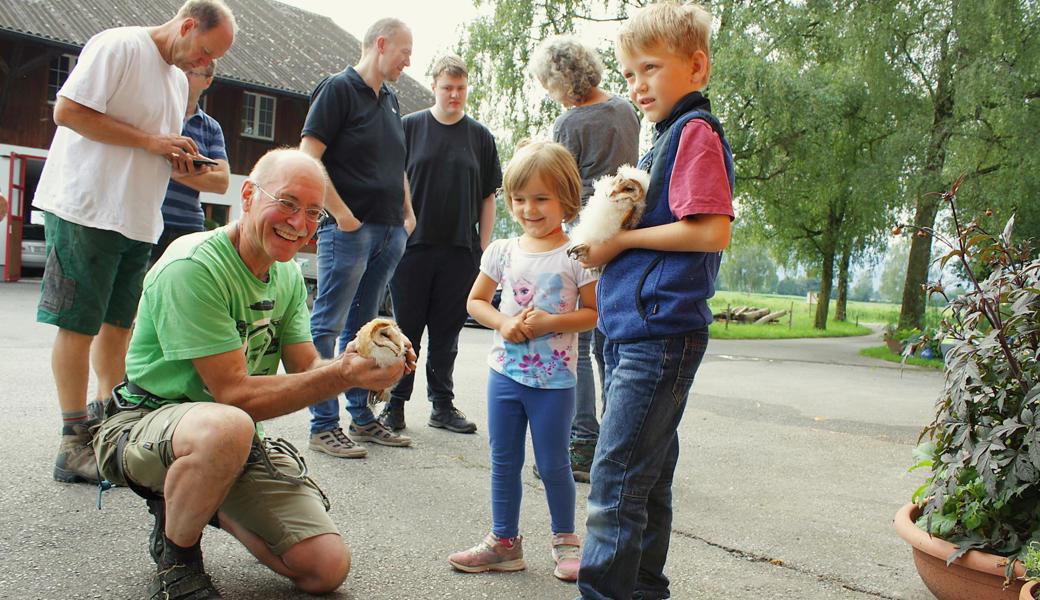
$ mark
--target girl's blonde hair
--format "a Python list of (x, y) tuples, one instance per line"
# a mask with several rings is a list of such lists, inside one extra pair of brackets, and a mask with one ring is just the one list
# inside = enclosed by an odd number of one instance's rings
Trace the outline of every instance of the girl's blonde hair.
[(532, 178), (539, 177), (553, 188), (564, 210), (564, 222), (570, 222), (576, 218), (581, 207), (581, 179), (575, 159), (568, 150), (558, 143), (543, 141), (521, 141), (507, 167), (503, 178), (504, 196), (507, 208), (511, 214), (512, 194), (526, 185)]
[(617, 44), (619, 52), (630, 54), (643, 50), (649, 50), (661, 45), (671, 53), (685, 57), (690, 57), (698, 50), (703, 51), (708, 58), (709, 76), (711, 63), (710, 40), (712, 24), (712, 16), (705, 8), (695, 3), (682, 4), (668, 1), (646, 6), (635, 12), (621, 27), (617, 35)]

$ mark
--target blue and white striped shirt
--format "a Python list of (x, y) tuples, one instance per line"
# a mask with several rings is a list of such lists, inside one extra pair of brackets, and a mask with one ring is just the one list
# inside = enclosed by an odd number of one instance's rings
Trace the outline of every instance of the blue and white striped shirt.
[[(165, 228), (169, 228), (199, 231), (204, 230), (204, 215), (199, 198), (199, 192), (171, 179), (168, 186), (162, 208), (162, 214)], [(195, 140), (200, 154), (215, 160), (227, 160), (224, 137), (220, 124), (197, 106), (195, 113), (183, 123), (182, 134)]]

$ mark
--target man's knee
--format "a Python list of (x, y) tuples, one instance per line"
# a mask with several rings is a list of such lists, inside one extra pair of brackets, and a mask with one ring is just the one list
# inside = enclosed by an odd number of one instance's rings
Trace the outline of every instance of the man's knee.
[(352, 555), (349, 547), (339, 535), (330, 533), (309, 538), (295, 545), (283, 554), (282, 558), (286, 565), (297, 574), (293, 579), (297, 587), (303, 591), (312, 594), (324, 594), (332, 592), (339, 588), (348, 576), (351, 565)]
[(250, 416), (242, 410), (235, 407), (214, 403), (200, 403), (182, 418), (174, 434), (174, 443), (175, 455), (179, 457), (193, 452), (220, 450), (237, 455), (241, 453), (243, 462), (252, 442), (255, 426)]

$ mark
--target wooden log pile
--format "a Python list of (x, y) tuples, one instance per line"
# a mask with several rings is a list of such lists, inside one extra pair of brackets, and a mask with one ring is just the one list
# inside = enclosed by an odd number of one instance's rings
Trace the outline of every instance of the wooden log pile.
[(772, 311), (768, 308), (762, 308), (750, 306), (740, 306), (731, 309), (727, 312), (726, 310), (714, 313), (713, 317), (715, 321), (726, 321), (740, 323), (748, 323), (757, 325), (778, 323), (780, 318), (785, 316), (789, 313), (787, 309)]

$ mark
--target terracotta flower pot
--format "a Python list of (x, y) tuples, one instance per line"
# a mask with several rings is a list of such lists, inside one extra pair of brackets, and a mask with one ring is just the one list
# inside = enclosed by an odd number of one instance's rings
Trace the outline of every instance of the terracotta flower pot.
[(953, 544), (933, 536), (916, 526), (915, 522), (921, 512), (921, 508), (912, 503), (904, 506), (895, 515), (894, 524), (900, 536), (912, 546), (915, 565), (924, 583), (938, 600), (1019, 600), (1019, 594), (1023, 583), (1019, 578), (1025, 575), (1023, 565), (1016, 560), (1014, 567), (1015, 578), (1004, 588), (1004, 578), (1008, 558), (973, 550), (969, 551), (947, 567), (946, 559), (956, 548)]
[(1025, 583), (1022, 588), (1020, 594), (1020, 600), (1035, 600), (1034, 592), (1040, 584), (1040, 582), (1035, 581), (1031, 581)]

